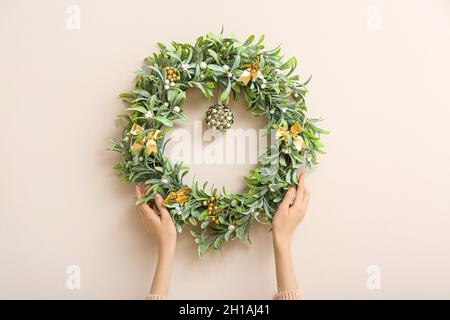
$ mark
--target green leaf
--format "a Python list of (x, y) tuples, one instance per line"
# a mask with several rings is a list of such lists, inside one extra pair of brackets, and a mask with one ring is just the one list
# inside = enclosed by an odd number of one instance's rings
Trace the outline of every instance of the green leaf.
[(254, 35), (250, 35), (247, 39), (243, 45), (244, 46), (250, 45), (253, 41), (254, 41), (255, 37)]
[(168, 90), (167, 97), (168, 102), (172, 104), (176, 96), (176, 94), (175, 90)]
[(193, 226), (197, 225), (197, 219), (196, 221), (195, 217), (192, 216), (188, 218), (188, 222), (192, 225), (195, 225)]
[(156, 95), (152, 95), (149, 102), (149, 107), (151, 110), (154, 106), (157, 99), (157, 96)]
[(147, 90), (139, 89), (135, 89), (133, 92), (136, 94), (140, 95), (148, 99), (150, 99), (150, 94)]
[(125, 111), (135, 111), (140, 112), (144, 114), (148, 111), (147, 109), (141, 106), (137, 105), (133, 105), (130, 107), (125, 109)]
[(222, 245), (224, 241), (224, 237), (223, 236), (219, 236), (219, 238), (218, 236), (216, 240), (215, 240), (213, 245), (214, 249), (219, 249)]
[(119, 97), (123, 99), (125, 101), (131, 102), (135, 97), (133, 97), (135, 96), (129, 93), (122, 93), (118, 95), (120, 96)]
[(173, 122), (170, 120), (164, 117), (160, 116), (157, 116), (153, 118), (155, 120), (159, 122), (168, 127), (172, 127), (173, 126)]
[(177, 117), (184, 122), (187, 122), (188, 119), (187, 118), (183, 113), (177, 113)]
[(202, 222), (201, 227), (201, 229), (205, 229), (209, 224), (209, 223), (208, 219), (207, 221)]
[(229, 81), (227, 86), (225, 90), (224, 90), (220, 96), (220, 99), (219, 99), (221, 102), (228, 101), (228, 99), (231, 89), (231, 81)]
[(200, 256), (204, 254), (207, 250), (208, 249), (210, 244), (206, 243), (201, 243), (198, 248), (198, 255)]
[(216, 62), (218, 64), (222, 63), (220, 61), (220, 59), (216, 52), (210, 49), (207, 50), (208, 52), (213, 58)]
[(190, 84), (194, 87), (195, 87), (199, 88), (206, 97), (208, 97), (208, 93), (205, 89), (203, 85), (200, 83), (199, 82), (191, 81)]
[(225, 73), (226, 72), (224, 68), (221, 66), (216, 65), (212, 64), (209, 64), (208, 67), (209, 70), (213, 71), (213, 73), (217, 75), (221, 75)]
[(260, 39), (258, 40), (257, 45), (258, 45), (262, 44), (265, 38), (265, 35), (261, 35)]
[(240, 51), (239, 51), (237, 56), (236, 57), (231, 69), (233, 71), (237, 69), (240, 65), (240, 61), (241, 59), (240, 55)]
[(208, 89), (212, 89), (216, 88), (216, 84), (213, 82), (208, 82), (207, 84), (206, 82), (206, 86)]

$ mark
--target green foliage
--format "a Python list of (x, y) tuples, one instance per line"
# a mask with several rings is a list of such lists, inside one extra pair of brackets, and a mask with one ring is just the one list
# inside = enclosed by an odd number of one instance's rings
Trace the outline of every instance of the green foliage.
[[(320, 135), (328, 133), (317, 126), (318, 119), (307, 118), (305, 96), (310, 78), (303, 82), (294, 73), (298, 61), (294, 58), (284, 61), (279, 48), (264, 50), (263, 35), (256, 43), (253, 34), (242, 44), (236, 38), (211, 33), (197, 39), (195, 45), (173, 42), (171, 49), (158, 42), (159, 51), (146, 59), (147, 64), (135, 72), (137, 76), (135, 90), (119, 95), (129, 106), (118, 116), (117, 123), (123, 125), (122, 139), (111, 141), (112, 149), (120, 153), (123, 160), (114, 166), (115, 171), (127, 183), (143, 183), (150, 186), (145, 196), (140, 202), (153, 202), (157, 192), (165, 197), (171, 192), (179, 190), (187, 185), (182, 181), (188, 170), (182, 163), (173, 164), (164, 154), (165, 140), (164, 135), (177, 119), (186, 120), (182, 109), (188, 88), (197, 88), (208, 98), (212, 97), (214, 88), (221, 88), (220, 101), (228, 102), (230, 96), (235, 99), (243, 95), (253, 115), (268, 118), (267, 132), (282, 127), (288, 128), (297, 122), (302, 128), (300, 135), (304, 142), (304, 148), (299, 151), (295, 148), (290, 138), (283, 142), (277, 141), (262, 155), (257, 165), (246, 178), (248, 190), (245, 194), (227, 194), (223, 189), (216, 204), (221, 210), (218, 216), (219, 223), (214, 223), (209, 219), (204, 201), (213, 195), (219, 194), (217, 188), (212, 187), (207, 191), (207, 185), (199, 186), (196, 180), (192, 183), (189, 201), (176, 210), (178, 203), (168, 205), (178, 232), (187, 224), (196, 226), (192, 234), (198, 246), (199, 256), (211, 248), (219, 251), (223, 244), (236, 237), (250, 244), (249, 233), (252, 222), (271, 223), (274, 214), (287, 189), (297, 183), (297, 175), (300, 168), (306, 167), (313, 168), (317, 163), (317, 154), (323, 153)], [(131, 135), (130, 130), (133, 124), (138, 124), (147, 132), (152, 129), (161, 129), (162, 136), (157, 140), (158, 152), (145, 156), (144, 152), (135, 155), (129, 150), (138, 137)], [(237, 80), (246, 66), (258, 61), (262, 76), (246, 85)], [(169, 85), (165, 67), (175, 68), (181, 79)], [(173, 110), (178, 106), (179, 112)], [(147, 117), (148, 112), (153, 116)]]

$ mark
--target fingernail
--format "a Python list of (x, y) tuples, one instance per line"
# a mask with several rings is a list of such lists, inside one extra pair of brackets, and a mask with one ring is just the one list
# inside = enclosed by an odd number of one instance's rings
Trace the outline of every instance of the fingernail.
[(160, 194), (156, 194), (155, 199), (158, 201), (162, 200), (162, 196)]

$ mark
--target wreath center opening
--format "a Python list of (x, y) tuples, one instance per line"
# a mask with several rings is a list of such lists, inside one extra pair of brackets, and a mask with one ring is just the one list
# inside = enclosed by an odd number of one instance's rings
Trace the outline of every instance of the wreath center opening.
[(227, 191), (234, 193), (241, 193), (246, 191), (244, 177), (256, 166), (259, 156), (265, 152), (270, 142), (263, 127), (267, 124), (266, 118), (253, 116), (249, 110), (243, 96), (236, 100), (231, 99), (227, 105), (234, 114), (235, 121), (232, 128), (228, 129), (225, 133), (219, 133), (207, 126), (204, 120), (205, 111), (217, 101), (216, 96), (209, 100), (204, 97), (200, 90), (194, 88), (188, 90), (184, 110), (187, 121), (175, 121), (172, 130), (166, 135), (169, 140), (164, 153), (174, 162), (181, 161), (191, 169), (186, 177), (186, 181), (191, 181), (195, 176), (200, 184), (207, 182), (220, 188), (225, 187)]

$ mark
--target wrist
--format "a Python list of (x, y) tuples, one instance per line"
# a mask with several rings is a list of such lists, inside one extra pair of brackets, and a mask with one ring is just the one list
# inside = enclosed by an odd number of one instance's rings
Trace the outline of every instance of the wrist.
[(273, 243), (274, 249), (279, 250), (290, 250), (291, 244), (291, 237), (287, 235), (281, 235), (275, 232), (274, 234), (273, 232)]
[(160, 245), (158, 249), (158, 254), (160, 258), (170, 258), (174, 256), (175, 252), (175, 245), (165, 243), (165, 244)]

